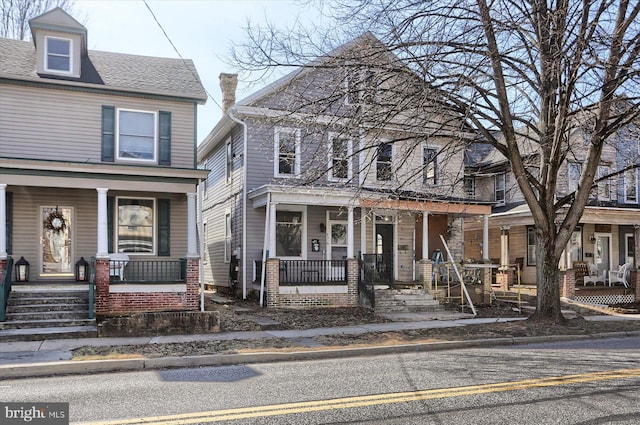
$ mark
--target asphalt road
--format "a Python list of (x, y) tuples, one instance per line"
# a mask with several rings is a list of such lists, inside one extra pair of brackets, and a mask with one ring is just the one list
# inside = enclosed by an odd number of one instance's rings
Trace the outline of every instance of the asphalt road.
[(95, 375), (13, 380), (0, 382), (0, 401), (69, 402), (71, 422), (126, 424), (131, 423), (178, 424), (217, 423), (242, 424), (598, 424), (640, 424), (640, 337), (498, 348), (456, 350), (331, 360), (310, 361)]

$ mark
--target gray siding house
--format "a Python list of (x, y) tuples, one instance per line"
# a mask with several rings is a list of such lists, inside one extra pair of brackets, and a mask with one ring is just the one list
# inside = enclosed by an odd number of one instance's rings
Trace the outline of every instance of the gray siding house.
[[(387, 51), (373, 35), (367, 33), (236, 103), (235, 100), (236, 75), (221, 74), (224, 115), (197, 150), (199, 168), (211, 170), (201, 193), (204, 276), (205, 284), (215, 287), (236, 289), (246, 298), (253, 290), (269, 292), (269, 305), (290, 306), (329, 305), (352, 305), (357, 296), (348, 278), (353, 262), (356, 278), (359, 272), (358, 260), (370, 265), (377, 284), (410, 283), (432, 278), (426, 268), (435, 249), (445, 250), (438, 235), (445, 235), (455, 258), (462, 255), (463, 217), (489, 214), (489, 204), (466, 200), (463, 183), (463, 150), (456, 142), (461, 121), (402, 106), (397, 96), (416, 82), (416, 76), (404, 69), (399, 59)], [(261, 265), (273, 259), (280, 260), (271, 281)]]
[[(610, 276), (625, 266), (627, 283), (632, 287), (631, 270), (638, 267), (638, 245), (640, 237), (640, 178), (637, 166), (640, 162), (640, 141), (637, 125), (628, 125), (612, 135), (604, 146), (596, 178), (600, 179), (591, 192), (590, 200), (584, 211), (581, 219), (571, 238), (559, 267), (563, 270), (576, 270), (576, 281), (579, 286), (585, 284), (584, 272), (576, 269), (593, 267), (592, 280), (587, 277), (586, 284), (593, 286), (610, 286)], [(495, 150), (480, 146), (473, 155), (468, 155), (467, 174), (468, 187), (474, 189), (473, 195), (478, 199), (496, 202), (489, 218), (489, 256), (495, 262), (504, 261), (508, 264), (519, 263), (522, 267), (522, 283), (532, 284), (536, 282), (535, 239), (532, 216), (505, 158)], [(590, 137), (584, 126), (575, 126), (567, 142), (570, 146), (571, 155), (561, 166), (558, 180), (557, 199), (567, 196), (577, 189)], [(468, 220), (465, 224), (465, 256), (479, 258), (483, 229), (478, 221)], [(589, 293), (585, 301), (608, 304), (616, 300), (623, 300), (618, 295), (602, 291), (601, 295)], [(527, 150), (526, 144), (522, 142), (522, 148), (526, 155), (536, 160), (535, 143)], [(635, 297), (631, 288), (626, 295), (630, 301)], [(508, 256), (506, 260), (499, 260), (504, 254)], [(619, 280), (616, 286), (624, 287)]]
[[(30, 21), (33, 42), (0, 38), (0, 225), (0, 262), (23, 257), (30, 263), (30, 282), (67, 282), (75, 280), (75, 264), (82, 257), (96, 259), (97, 311), (103, 314), (196, 307), (197, 296), (187, 293), (185, 273), (170, 279), (177, 285), (136, 287), (135, 282), (165, 283), (166, 274), (149, 271), (161, 261), (177, 270), (185, 257), (197, 263), (196, 204), (197, 185), (208, 173), (196, 168), (196, 106), (206, 101), (206, 94), (191, 60), (148, 57), (87, 50), (87, 29), (59, 7)], [(120, 260), (123, 264), (114, 264), (113, 254)], [(106, 267), (106, 279), (99, 268)]]

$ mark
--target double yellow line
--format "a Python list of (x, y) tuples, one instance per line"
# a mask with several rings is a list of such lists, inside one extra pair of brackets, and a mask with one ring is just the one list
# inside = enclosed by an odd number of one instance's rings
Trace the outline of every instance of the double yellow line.
[(386, 404), (410, 402), (415, 401), (510, 391), (541, 387), (548, 387), (590, 382), (640, 377), (640, 369), (625, 369), (611, 371), (533, 379), (518, 381), (449, 388), (361, 396), (305, 402), (301, 402), (203, 412), (141, 418), (125, 419), (102, 422), (92, 422), (91, 425), (165, 424), (177, 425), (214, 422), (312, 412), (363, 407)]

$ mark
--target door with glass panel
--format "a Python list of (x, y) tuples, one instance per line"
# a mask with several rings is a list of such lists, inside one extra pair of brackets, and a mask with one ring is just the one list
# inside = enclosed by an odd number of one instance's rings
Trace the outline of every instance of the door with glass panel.
[[(329, 230), (327, 233), (327, 258), (330, 260), (346, 260), (347, 256), (347, 221), (336, 221), (328, 220)], [(345, 269), (343, 261), (331, 261), (329, 273), (332, 280), (340, 280), (344, 279)]]
[(594, 262), (598, 269), (600, 273), (610, 271), (611, 259), (610, 261), (611, 243), (611, 236), (603, 234), (595, 234), (596, 242), (595, 240), (594, 255)]
[(73, 276), (73, 246), (72, 242), (73, 230), (73, 207), (45, 206), (40, 206), (40, 235), (41, 255), (40, 274), (46, 276)]

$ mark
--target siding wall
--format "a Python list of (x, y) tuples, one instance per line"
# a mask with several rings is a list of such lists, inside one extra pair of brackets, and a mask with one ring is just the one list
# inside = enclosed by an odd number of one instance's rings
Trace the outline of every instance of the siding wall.
[[(40, 246), (42, 224), (40, 220), (40, 206), (51, 206), (72, 207), (74, 212), (71, 232), (73, 264), (82, 256), (87, 260), (97, 253), (97, 191), (74, 189), (59, 189), (55, 191), (45, 188), (8, 187), (14, 194), (13, 209), (13, 257), (18, 259), (23, 255), (30, 263), (31, 276), (36, 279), (42, 267), (40, 256)], [(170, 224), (171, 246), (171, 257), (162, 257), (163, 259), (184, 257), (187, 251), (186, 195), (180, 194), (125, 192), (114, 192), (110, 191), (108, 196), (124, 196), (166, 198), (171, 199)], [(154, 258), (154, 256), (129, 254), (131, 258)]]
[[(0, 87), (1, 94), (0, 101), (0, 155), (5, 157), (101, 163), (101, 105), (109, 105), (120, 108), (149, 111), (168, 111), (172, 112), (171, 167), (194, 168), (194, 103), (184, 103), (126, 97), (12, 85), (2, 85)], [(134, 164), (133, 160), (122, 163)], [(144, 166), (149, 162), (142, 162)]]

